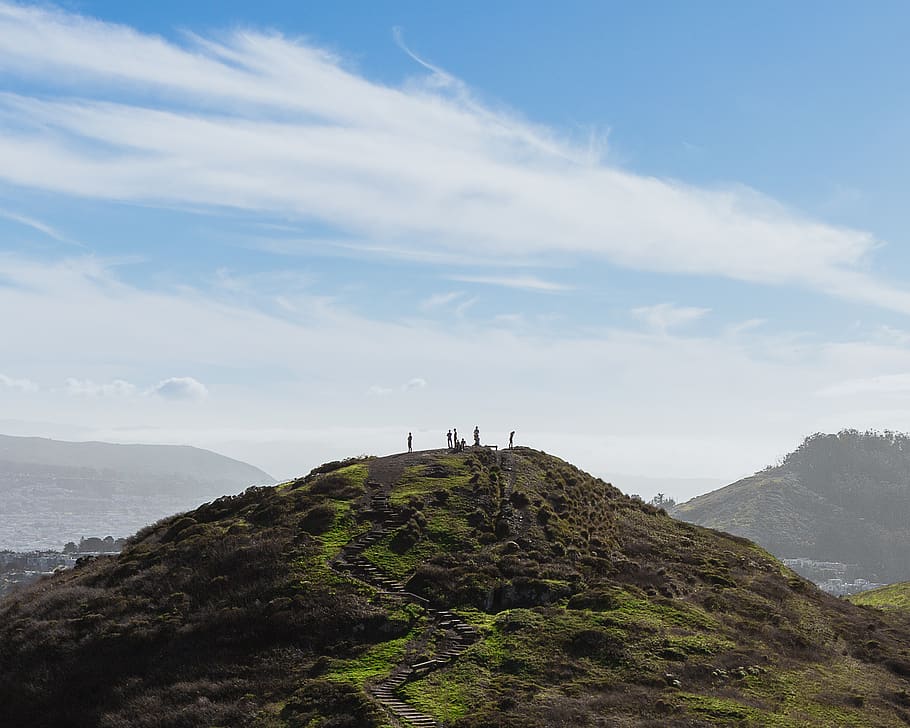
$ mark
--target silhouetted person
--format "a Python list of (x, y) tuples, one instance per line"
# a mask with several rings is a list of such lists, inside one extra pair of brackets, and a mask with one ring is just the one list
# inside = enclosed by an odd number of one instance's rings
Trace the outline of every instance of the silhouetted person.
[(409, 432), (407, 439), (408, 451), (409, 453), (412, 452), (412, 434)]
[(511, 431), (509, 437), (509, 449), (513, 449), (513, 443), (515, 432), (516, 431)]
[(453, 434), (454, 448), (457, 452), (458, 451), (459, 441), (458, 437), (457, 428), (453, 428)]
[(466, 446), (466, 443), (464, 438), (462, 438), (460, 445), (461, 452), (462, 450), (463, 452)]
[(447, 439), (448, 449), (452, 450), (453, 446), (453, 443), (452, 430), (450, 429), (447, 433)]
[(475, 425), (474, 432), (474, 445), (476, 446), (480, 446), (480, 434), (479, 427)]

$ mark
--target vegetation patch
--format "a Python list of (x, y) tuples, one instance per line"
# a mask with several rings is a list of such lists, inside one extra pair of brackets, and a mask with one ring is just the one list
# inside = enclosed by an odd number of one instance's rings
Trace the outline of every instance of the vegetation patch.
[(852, 603), (887, 610), (897, 610), (910, 611), (910, 582), (901, 582), (854, 595), (848, 598)]

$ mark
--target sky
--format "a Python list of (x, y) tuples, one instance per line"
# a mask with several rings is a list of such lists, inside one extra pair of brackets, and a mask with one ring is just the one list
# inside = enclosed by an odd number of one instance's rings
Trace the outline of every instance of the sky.
[(416, 449), (442, 447), (449, 427), (503, 445), (513, 429), (518, 443), (552, 452), (630, 492), (688, 498), (774, 463), (810, 433), (844, 428), (910, 430), (910, 256), (905, 192), (910, 182), (907, 4), (893, 3), (529, 2), (389, 3), (193, 2), (20, 4), (0, 0), (0, 433), (196, 445), (250, 462), (283, 479), (333, 458), (400, 451), (411, 431)]

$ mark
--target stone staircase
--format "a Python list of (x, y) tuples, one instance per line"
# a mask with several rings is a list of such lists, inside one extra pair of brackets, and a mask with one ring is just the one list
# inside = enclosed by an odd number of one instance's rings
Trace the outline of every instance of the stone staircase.
[[(432, 607), (427, 599), (408, 591), (403, 583), (388, 574), (364, 557), (363, 552), (404, 524), (407, 518), (390, 504), (389, 497), (390, 487), (368, 480), (369, 507), (367, 511), (373, 523), (369, 531), (359, 535), (343, 546), (338, 556), (331, 561), (332, 568), (366, 583), (383, 593), (399, 597), (422, 606), (429, 622), (424, 638), (439, 634), (442, 638), (430, 658), (419, 662), (405, 661), (396, 666), (385, 679), (367, 688), (374, 697), (400, 724), (417, 728), (442, 728), (439, 722), (415, 709), (401, 698), (398, 691), (410, 680), (421, 677), (454, 661), (479, 638), (477, 631), (450, 611)], [(435, 641), (427, 639), (427, 645)]]

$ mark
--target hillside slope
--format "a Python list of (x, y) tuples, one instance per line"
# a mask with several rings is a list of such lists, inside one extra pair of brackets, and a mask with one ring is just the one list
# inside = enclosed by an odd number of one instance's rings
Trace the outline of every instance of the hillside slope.
[(781, 558), (807, 557), (822, 560), (858, 564), (879, 581), (910, 580), (910, 438), (892, 433), (863, 433), (847, 430), (834, 435), (815, 435), (809, 438), (778, 467), (770, 468), (716, 491), (695, 498), (672, 509), (672, 516), (697, 524), (716, 528), (750, 538)]
[(902, 582), (853, 595), (848, 599), (853, 603), (888, 610), (901, 610), (910, 613), (910, 582)]
[(549, 728), (555, 726), (900, 726), (910, 720), (910, 627), (905, 619), (827, 597), (746, 540), (681, 523), (548, 454), (522, 448), (499, 455), (482, 449), (456, 455), (435, 451), (325, 465), (303, 479), (226, 498), (146, 528), (119, 556), (97, 558), (0, 603), (0, 725), (159, 727), (231, 725), (332, 727), (419, 726)]
[(194, 447), (159, 445), (125, 445), (95, 442), (70, 442), (0, 435), (0, 549), (27, 550), (45, 548), (61, 548), (66, 541), (78, 541), (81, 536), (128, 535), (149, 522), (210, 500), (224, 494), (237, 492), (251, 485), (275, 482), (268, 474), (248, 464)]

